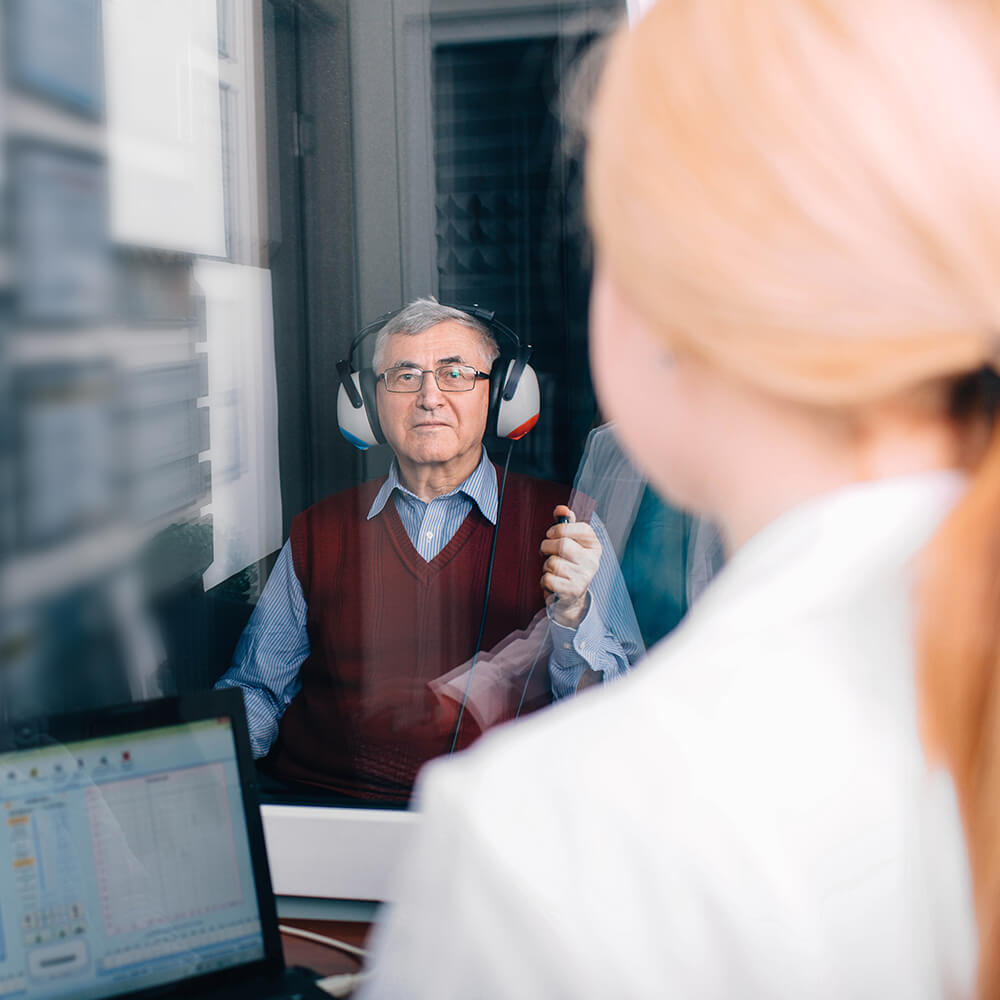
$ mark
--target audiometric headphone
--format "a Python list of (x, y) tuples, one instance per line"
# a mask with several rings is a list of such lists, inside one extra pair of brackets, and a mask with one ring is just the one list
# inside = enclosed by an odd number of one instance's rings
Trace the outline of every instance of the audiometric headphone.
[[(489, 378), (489, 405), (486, 433), (514, 441), (524, 437), (538, 421), (540, 406), (538, 379), (530, 364), (531, 345), (523, 343), (513, 330), (495, 318), (495, 311), (473, 306), (450, 306), (482, 322), (493, 333), (501, 352), (492, 365)], [(395, 310), (382, 316), (361, 330), (351, 342), (347, 358), (336, 365), (340, 383), (337, 402), (338, 424), (344, 437), (361, 450), (386, 442), (378, 417), (376, 394), (378, 378), (370, 363), (353, 365), (359, 346), (379, 331), (402, 310)]]

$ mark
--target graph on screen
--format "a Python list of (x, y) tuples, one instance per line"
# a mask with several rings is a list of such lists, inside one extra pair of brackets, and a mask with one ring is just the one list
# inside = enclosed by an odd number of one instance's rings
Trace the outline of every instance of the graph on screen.
[(100, 912), (107, 935), (114, 936), (179, 923), (242, 904), (244, 898), (223, 764), (215, 763), (105, 783), (87, 790), (87, 804), (96, 868)]

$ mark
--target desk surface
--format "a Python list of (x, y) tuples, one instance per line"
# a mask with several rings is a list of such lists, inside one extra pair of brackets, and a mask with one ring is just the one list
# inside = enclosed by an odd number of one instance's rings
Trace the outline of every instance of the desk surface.
[[(282, 942), (286, 964), (305, 966), (314, 970), (322, 976), (361, 971), (361, 959), (330, 947), (283, 933)], [(281, 918), (280, 923), (334, 938), (359, 947), (364, 947), (372, 924), (362, 922), (336, 921), (314, 919), (297, 919)]]

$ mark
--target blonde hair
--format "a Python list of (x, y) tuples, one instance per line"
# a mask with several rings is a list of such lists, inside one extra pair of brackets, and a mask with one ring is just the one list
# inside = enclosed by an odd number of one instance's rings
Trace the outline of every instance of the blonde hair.
[(618, 37), (595, 105), (588, 165), (588, 209), (597, 243), (629, 298), (665, 334), (720, 366), (790, 399), (839, 404), (878, 398), (923, 379), (969, 371), (991, 355), (1000, 319), (1000, 136), (990, 135), (1000, 123), (1000, 97), (994, 73), (997, 26), (991, 19), (988, 32), (954, 12), (973, 5), (919, 0), (795, 2), (788, 0), (680, 0), (655, 5), (635, 31)]
[[(975, 0), (661, 0), (635, 29), (616, 37), (594, 106), (587, 169), (587, 205), (598, 253), (631, 303), (675, 350), (685, 350), (771, 394), (807, 404), (847, 409), (935, 384), (946, 386), (995, 361), (1000, 343), (1000, 14), (994, 2)], [(994, 431), (985, 457), (973, 472), (968, 491), (930, 548), (918, 645), (925, 744), (952, 769), (960, 800), (974, 882), (980, 938), (980, 996), (1000, 999), (1000, 687), (997, 672), (1000, 643), (1000, 434)]]

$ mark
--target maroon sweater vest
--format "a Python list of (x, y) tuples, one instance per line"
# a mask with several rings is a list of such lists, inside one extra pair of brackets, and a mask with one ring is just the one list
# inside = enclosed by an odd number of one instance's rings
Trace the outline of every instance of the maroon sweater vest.
[[(299, 671), (303, 687), (285, 712), (268, 763), (273, 774), (283, 780), (324, 787), (348, 796), (405, 803), (420, 765), (450, 750), (458, 721), (458, 701), (436, 698), (426, 684), (472, 658), (481, 617), (493, 527), (475, 506), (443, 550), (429, 564), (414, 550), (391, 499), (375, 519), (365, 519), (382, 481), (374, 481), (325, 499), (293, 519), (290, 537), (293, 562), (308, 608), (308, 631), (311, 652)], [(567, 487), (510, 473), (503, 497), (495, 561), (482, 650), (488, 651), (514, 630), (526, 628), (542, 606), (540, 544), (552, 520), (553, 507), (569, 498)], [(538, 659), (530, 691), (543, 693), (526, 701), (521, 714), (548, 702), (547, 649)], [(470, 713), (463, 714), (456, 746), (466, 746), (480, 733)], [(515, 700), (505, 715), (512, 716), (517, 707)]]

